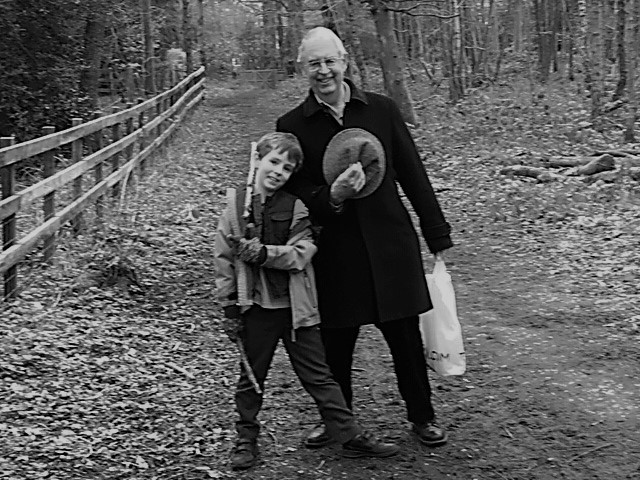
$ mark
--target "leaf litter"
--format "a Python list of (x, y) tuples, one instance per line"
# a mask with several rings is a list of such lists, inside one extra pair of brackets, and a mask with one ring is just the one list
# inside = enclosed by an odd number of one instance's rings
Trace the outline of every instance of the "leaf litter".
[[(277, 352), (268, 382), (262, 415), (261, 461), (253, 470), (240, 474), (229, 471), (228, 456), (233, 444), (233, 392), (238, 370), (237, 354), (220, 330), (220, 312), (214, 294), (212, 246), (217, 218), (224, 207), (225, 189), (241, 182), (248, 163), (249, 143), (273, 128), (277, 116), (296, 104), (306, 90), (301, 80), (284, 81), (276, 91), (242, 89), (236, 84), (210, 86), (206, 102), (191, 116), (164, 154), (154, 159), (153, 174), (139, 182), (121, 208), (113, 207), (106, 225), (74, 238), (63, 232), (54, 266), (24, 273), (21, 298), (2, 304), (0, 334), (0, 478), (15, 479), (343, 479), (441, 479), (640, 478), (640, 442), (638, 425), (640, 294), (640, 188), (626, 178), (614, 183), (587, 183), (578, 176), (550, 183), (499, 174), (503, 165), (534, 164), (551, 155), (586, 155), (595, 150), (621, 147), (609, 134), (577, 128), (583, 106), (558, 86), (542, 98), (513, 86), (495, 86), (475, 92), (458, 105), (448, 105), (441, 93), (414, 86), (421, 122), (412, 132), (453, 230), (455, 246), (445, 257), (454, 281), (467, 350), (468, 373), (455, 379), (431, 376), (438, 419), (450, 431), (449, 445), (432, 451), (421, 447), (409, 433), (403, 406), (395, 385), (392, 360), (376, 328), (364, 327), (357, 346), (354, 369), (356, 415), (370, 431), (400, 444), (403, 451), (393, 460), (340, 460), (335, 446), (312, 452), (301, 447), (304, 434), (318, 419), (314, 404), (295, 379), (281, 348)], [(425, 268), (432, 263), (425, 251)]]

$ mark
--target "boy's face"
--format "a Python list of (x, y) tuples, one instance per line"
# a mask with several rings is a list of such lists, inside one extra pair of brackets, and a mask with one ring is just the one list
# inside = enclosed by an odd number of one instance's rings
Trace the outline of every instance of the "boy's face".
[(257, 167), (256, 178), (256, 189), (265, 194), (271, 194), (281, 188), (289, 179), (296, 167), (296, 163), (288, 159), (288, 153), (284, 153), (276, 150), (272, 150), (261, 159)]

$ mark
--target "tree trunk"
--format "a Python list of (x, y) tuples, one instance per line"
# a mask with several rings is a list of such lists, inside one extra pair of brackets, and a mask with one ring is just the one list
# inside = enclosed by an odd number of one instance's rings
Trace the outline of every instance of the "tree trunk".
[(202, 66), (207, 67), (207, 61), (205, 40), (204, 29), (204, 0), (198, 0), (198, 42), (200, 54), (200, 62)]
[(624, 134), (624, 141), (629, 142), (635, 142), (635, 123), (637, 118), (638, 102), (635, 77), (638, 71), (640, 40), (640, 0), (628, 0), (625, 2), (626, 14), (626, 27), (625, 31), (626, 43), (626, 51), (628, 59), (627, 92), (628, 103), (627, 108), (626, 128)]
[(452, 8), (452, 44), (453, 52), (452, 50), (453, 65), (457, 94), (459, 97), (463, 97), (466, 84), (465, 77), (464, 54), (463, 50), (462, 33), (460, 17), (461, 13), (460, 8), (460, 2), (453, 0), (451, 4)]
[(629, 1), (633, 2), (633, 0), (616, 0), (616, 6), (617, 10), (616, 15), (617, 20), (616, 25), (617, 62), (618, 72), (619, 77), (612, 99), (613, 103), (621, 98), (626, 86), (627, 78), (627, 66), (625, 50), (625, 35), (626, 9), (625, 2)]
[(457, 0), (453, 0), (448, 3), (449, 11), (449, 15), (459, 14), (454, 19), (458, 18), (458, 22), (448, 20), (444, 20), (441, 26), (441, 30), (443, 54), (443, 60), (449, 83), (449, 96), (451, 101), (455, 103), (463, 97), (465, 87), (462, 73), (461, 56), (462, 46), (460, 37), (459, 10)]
[(602, 0), (591, 0), (587, 2), (584, 0), (578, 0), (579, 15), (582, 17), (582, 26), (585, 38), (584, 60), (585, 80), (586, 86), (591, 98), (591, 118), (594, 123), (601, 112), (602, 99), (603, 91), (602, 86), (603, 78), (601, 55), (602, 57), (602, 37), (600, 27), (601, 6)]
[(539, 61), (540, 72), (540, 79), (543, 83), (548, 81), (550, 71), (551, 67), (555, 60), (556, 49), (555, 32), (555, 12), (552, 11), (548, 0), (534, 0), (534, 4), (536, 19), (536, 26)]
[(143, 29), (145, 50), (144, 55), (145, 57), (142, 64), (143, 68), (144, 84), (145, 93), (149, 95), (155, 95), (156, 91), (155, 80), (155, 68), (154, 43), (151, 32), (150, 0), (140, 0), (141, 17)]
[(522, 0), (512, 0), (513, 14), (513, 48), (515, 53), (521, 53), (523, 49), (523, 9)]
[(80, 76), (80, 89), (90, 98), (92, 108), (97, 108), (99, 104), (99, 86), (100, 70), (105, 28), (105, 19), (102, 11), (91, 11), (86, 23), (84, 35), (84, 67)]
[(363, 51), (359, 36), (357, 30), (357, 23), (355, 17), (355, 8), (353, 4), (353, 0), (346, 0), (346, 18), (345, 39), (350, 47), (348, 49), (350, 52), (352, 61), (350, 64), (355, 65), (355, 69), (358, 72), (360, 81), (360, 87), (365, 90), (368, 89), (368, 74)]
[(264, 1), (262, 4), (263, 28), (263, 53), (261, 61), (262, 67), (268, 69), (273, 69), (277, 67), (276, 60), (278, 58), (276, 50), (277, 38), (277, 24), (276, 11), (277, 5), (275, 1)]
[(390, 97), (396, 102), (402, 114), (405, 121), (412, 124), (416, 124), (416, 118), (412, 103), (411, 97), (406, 85), (402, 67), (402, 62), (399, 56), (389, 12), (384, 4), (381, 0), (372, 0), (371, 4), (371, 8), (381, 49), (380, 56), (381, 67), (383, 74), (385, 88)]
[(569, 7), (566, 0), (560, 0), (561, 5), (560, 6), (562, 18), (563, 37), (562, 44), (562, 50), (568, 62), (567, 69), (567, 78), (571, 81), (575, 80), (574, 50), (576, 33), (573, 20), (569, 14)]
[(192, 45), (191, 26), (189, 10), (189, 0), (182, 0), (182, 23), (183, 45), (186, 57), (186, 74), (188, 75), (193, 72), (193, 62)]

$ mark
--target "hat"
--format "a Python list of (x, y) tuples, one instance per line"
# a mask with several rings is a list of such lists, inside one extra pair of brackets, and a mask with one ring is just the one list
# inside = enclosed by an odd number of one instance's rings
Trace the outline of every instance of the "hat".
[(324, 152), (322, 168), (325, 179), (329, 185), (344, 171), (355, 162), (361, 162), (366, 178), (365, 186), (353, 198), (363, 198), (375, 191), (381, 183), (386, 171), (385, 151), (380, 141), (374, 134), (360, 128), (349, 128), (339, 132), (331, 139)]

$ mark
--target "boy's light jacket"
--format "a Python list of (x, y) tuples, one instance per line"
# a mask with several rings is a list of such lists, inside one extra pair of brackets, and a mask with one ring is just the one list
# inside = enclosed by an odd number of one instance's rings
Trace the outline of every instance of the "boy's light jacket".
[[(308, 223), (308, 211), (300, 199), (295, 200), (289, 232), (296, 232), (291, 235), (285, 245), (266, 245), (267, 258), (261, 266), (255, 267), (245, 264), (247, 289), (252, 304), (259, 267), (285, 270), (289, 272), (289, 295), (294, 329), (320, 324), (315, 277), (311, 259), (318, 249), (313, 242), (310, 225), (301, 230), (295, 227), (304, 222)], [(219, 220), (215, 241), (215, 254), (217, 298), (222, 307), (237, 304), (238, 290), (237, 260), (226, 237), (233, 233), (232, 225), (234, 220), (231, 216), (235, 214), (239, 224), (244, 226), (239, 209), (228, 205)], [(238, 192), (235, 198), (241, 198), (244, 192)], [(245, 311), (249, 306), (242, 306)]]

